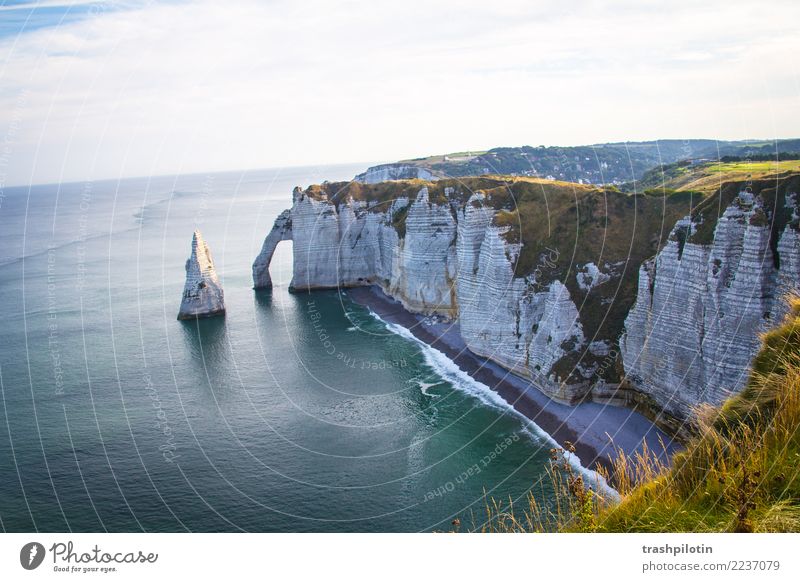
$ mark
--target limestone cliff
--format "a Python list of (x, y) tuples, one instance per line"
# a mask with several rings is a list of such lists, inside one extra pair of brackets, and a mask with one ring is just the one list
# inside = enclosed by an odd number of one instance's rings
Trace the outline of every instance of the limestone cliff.
[[(467, 348), (523, 377), (552, 398), (571, 403), (587, 398), (624, 403), (643, 395), (676, 418), (686, 418), (695, 402), (717, 402), (740, 387), (758, 343), (757, 332), (781, 316), (776, 296), (797, 287), (800, 276), (797, 198), (782, 189), (781, 209), (757, 196), (718, 194), (698, 202), (690, 192), (661, 197), (625, 195), (617, 191), (549, 181), (483, 177), (432, 182), (409, 180), (382, 184), (336, 183), (295, 190), (293, 207), (279, 216), (252, 268), (255, 287), (269, 284), (268, 264), (277, 242), (290, 238), (294, 241), (294, 290), (377, 285), (413, 312), (456, 319)], [(718, 206), (724, 212), (714, 217), (710, 210)]]
[(572, 401), (583, 395), (586, 385), (585, 381), (565, 382), (554, 373), (554, 366), (566, 353), (565, 344), (570, 344), (569, 350), (580, 351), (585, 340), (577, 308), (567, 288), (557, 279), (541, 290), (536, 289), (536, 275), (524, 278), (514, 276), (514, 267), (520, 248), (520, 244), (509, 244), (502, 236), (507, 229), (493, 225), (493, 209), (484, 205), (484, 195), (475, 194), (461, 213), (459, 225), (457, 293), (461, 334), (471, 351), (493, 360), (519, 375), (529, 377), (540, 390), (560, 400)]
[(224, 296), (222, 287), (217, 276), (210, 250), (199, 230), (195, 230), (193, 237), (191, 255), (185, 264), (186, 280), (178, 317), (178, 320), (211, 317), (225, 314)]
[(432, 172), (426, 168), (414, 164), (390, 163), (371, 167), (361, 174), (356, 176), (355, 180), (369, 184), (379, 183), (391, 180), (416, 179), (431, 180), (436, 178)]
[[(329, 185), (294, 191), (294, 205), (278, 217), (253, 265), (254, 287), (269, 286), (268, 264), (279, 240), (293, 239), (293, 291), (377, 284), (413, 312), (459, 320), (463, 337), (469, 349), (529, 378), (542, 392), (571, 403), (587, 394), (595, 369), (580, 362), (583, 354), (591, 360), (598, 343), (587, 339), (573, 292), (551, 272), (538, 269), (522, 277), (516, 272), (523, 244), (510, 242), (512, 227), (498, 222), (498, 215), (512, 207), (515, 200), (525, 201), (525, 192), (516, 192), (492, 180), (481, 180), (475, 184), (489, 186), (488, 195), (459, 184), (406, 181), (387, 188), (384, 183), (371, 187)], [(558, 266), (552, 250), (544, 250), (540, 264), (551, 270)], [(561, 213), (566, 223), (575, 220), (566, 209)], [(599, 267), (592, 272), (601, 279)], [(582, 187), (581, 196), (591, 191)]]
[[(654, 259), (641, 266), (637, 300), (625, 323), (626, 332), (621, 341), (621, 351), (628, 379), (634, 387), (653, 398), (660, 409), (679, 419), (688, 418), (699, 403), (719, 404), (743, 388), (749, 373), (749, 367), (760, 346), (758, 333), (780, 323), (787, 309), (781, 298), (798, 290), (800, 275), (797, 199), (791, 182), (776, 190), (773, 184), (755, 184), (756, 195), (751, 188), (740, 190), (718, 218), (699, 212), (676, 223), (666, 247)], [(705, 240), (698, 228), (710, 228), (706, 221), (714, 222), (712, 240)]]
[(272, 287), (272, 282), (268, 267), (271, 261), (276, 248), (279, 242), (292, 239), (291, 210), (284, 210), (275, 221), (272, 229), (263, 243), (261, 251), (254, 262), (252, 267), (254, 286), (257, 289), (267, 289)]

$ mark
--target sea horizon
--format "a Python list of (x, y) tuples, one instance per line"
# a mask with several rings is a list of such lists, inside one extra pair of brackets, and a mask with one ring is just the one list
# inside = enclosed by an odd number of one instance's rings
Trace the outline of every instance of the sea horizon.
[[(355, 523), (358, 531), (446, 529), (451, 518), (485, 502), (484, 492), (523, 499), (544, 474), (551, 442), (543, 441), (513, 409), (479, 396), (474, 379), (470, 390), (424, 355), (424, 350), (334, 291), (309, 294), (332, 321), (325, 331), (346, 338), (347, 352), (364, 361), (376, 337), (406, 355), (404, 367), (361, 372), (375, 385), (365, 393), (334, 387), (338, 383), (350, 386), (352, 372), (315, 361), (313, 373), (304, 369), (320, 356), (296, 352), (305, 332), (287, 327), (286, 317), (310, 326), (300, 295), (287, 293), (291, 269), (290, 246), (284, 247), (273, 265), (275, 288), (270, 292), (253, 292), (248, 268), (278, 211), (291, 204), (291, 183), (315, 183), (317, 167), (126, 179), (112, 189), (96, 183), (87, 195), (82, 183), (36, 186), (26, 214), (27, 188), (8, 193), (3, 215), (7, 225), (26, 229), (26, 237), (4, 228), (5, 239), (23, 243), (11, 257), (6, 243), (0, 264), (4, 294), (15, 307), (3, 313), (2, 344), (18, 348), (4, 350), (0, 364), (6, 431), (4, 471), (18, 477), (5, 483), (0, 501), (4, 529), (14, 531), (92, 530), (203, 531), (250, 529), (273, 531), (313, 530), (348, 530)], [(328, 515), (329, 507), (293, 500), (307, 511), (272, 523), (265, 519), (244, 522), (215, 510), (197, 524), (175, 508), (157, 518), (141, 517), (130, 498), (147, 506), (168, 501), (165, 487), (173, 495), (198, 488), (190, 476), (194, 465), (210, 465), (219, 482), (257, 506), (275, 504), (274, 494), (261, 499), (237, 481), (285, 474), (288, 483), (341, 492), (400, 487), (403, 495), (376, 496), (367, 515), (356, 519)], [(228, 316), (225, 321), (178, 322), (175, 317), (192, 230), (202, 227), (225, 285)], [(357, 441), (341, 450), (301, 443), (318, 440), (306, 422), (375, 439), (392, 415), (367, 422), (333, 403), (343, 397), (355, 409), (383, 400), (412, 409), (400, 423), (418, 427), (390, 437), (406, 444), (364, 449)], [(455, 503), (437, 520), (406, 517), (431, 508), (425, 496), (442, 495), (457, 486), (454, 478), (424, 477), (429, 474), (459, 475), (475, 463), (457, 460), (465, 449), (492, 447), (516, 434), (501, 461), (446, 494)], [(278, 443), (315, 458), (351, 458), (353, 475), (339, 486), (327, 468), (324, 479), (299, 461), (275, 464), (251, 430), (273, 432)], [(227, 460), (224, 473), (206, 452), (204, 429), (190, 419), (205, 418), (242, 448), (242, 461)], [(291, 438), (277, 429), (253, 394), (267, 390), (283, 400), (287, 387), (300, 392), (280, 406), (297, 407), (299, 426), (290, 428)], [(418, 469), (369, 485), (375, 459), (422, 454), (421, 450), (442, 450)], [(241, 389), (243, 410), (229, 418), (219, 395)], [(38, 494), (52, 500), (52, 505), (26, 507), (25, 499), (34, 483), (50, 484)], [(179, 378), (196, 357), (197, 379), (208, 402)], [(355, 166), (324, 168), (330, 178), (352, 177)], [(264, 317), (274, 310), (281, 330), (264, 333)], [(419, 431), (428, 424), (436, 435), (455, 430), (458, 436), (421, 437)], [(308, 382), (319, 383), (321, 403), (306, 394)], [(110, 453), (136, 450), (133, 466)], [(107, 503), (123, 494), (127, 509), (121, 513)], [(92, 517), (75, 518), (72, 510), (90, 504)], [(290, 360), (279, 366), (269, 354), (283, 349)], [(139, 488), (142, 470), (152, 491), (152, 500)], [(337, 502), (342, 512), (355, 511), (346, 494)], [(150, 344), (163, 346), (167, 359), (152, 353)], [(51, 482), (53, 471), (75, 476)], [(93, 233), (86, 230), (86, 223), (107, 225)], [(359, 316), (365, 330), (348, 331)], [(119, 474), (130, 474), (130, 486), (120, 482)], [(384, 514), (397, 516), (397, 526), (383, 519)], [(290, 365), (283, 379), (274, 368)], [(236, 337), (262, 338), (239, 343)], [(133, 294), (113, 291), (129, 286)], [(329, 416), (347, 415), (331, 424)], [(188, 466), (174, 460), (195, 459)], [(157, 402), (155, 415), (145, 412)], [(125, 330), (140, 327), (133, 337)], [(127, 277), (125, 263), (135, 269)], [(126, 358), (139, 363), (127, 368)]]

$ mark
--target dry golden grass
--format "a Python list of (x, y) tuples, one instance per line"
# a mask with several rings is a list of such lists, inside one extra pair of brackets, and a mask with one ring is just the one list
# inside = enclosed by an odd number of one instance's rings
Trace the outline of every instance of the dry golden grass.
[(790, 302), (792, 309), (784, 324), (763, 336), (763, 347), (756, 359), (747, 388), (718, 408), (707, 407), (698, 411), (699, 433), (684, 450), (673, 457), (671, 467), (664, 466), (652, 451), (645, 450), (631, 458), (620, 451), (611, 469), (603, 472), (605, 478), (615, 485), (621, 496), (620, 504), (609, 503), (592, 492), (582, 493), (577, 488), (576, 474), (555, 456), (550, 468), (555, 498), (554, 511), (543, 511), (535, 495), (529, 495), (525, 509), (490, 501), (487, 505), (487, 524), (482, 531), (528, 532), (557, 531), (644, 532), (800, 532), (800, 299), (794, 297)]
[(694, 191), (710, 194), (716, 191), (724, 184), (728, 182), (742, 182), (748, 180), (778, 180), (783, 174), (800, 172), (800, 160), (784, 160), (780, 161), (765, 161), (713, 162), (691, 166), (687, 166), (678, 171), (665, 172), (657, 187), (677, 191)]

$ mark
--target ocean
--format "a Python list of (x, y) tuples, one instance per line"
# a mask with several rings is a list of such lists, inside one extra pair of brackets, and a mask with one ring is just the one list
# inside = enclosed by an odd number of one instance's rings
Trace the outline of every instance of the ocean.
[[(293, 186), (350, 178), (364, 168), (363, 164), (190, 175), (6, 188), (0, 198), (0, 380), (0, 528), (5, 531), (69, 531), (76, 532), (269, 531), (382, 532), (447, 531), (456, 517), (464, 529), (483, 525), (487, 499), (524, 503), (530, 491), (544, 504), (551, 497), (546, 470), (551, 444), (512, 409), (430, 351), (336, 291), (290, 294), (291, 242), (280, 243), (272, 264), (273, 291), (253, 292), (250, 267), (278, 212), (290, 206)], [(189, 322), (176, 321), (193, 229), (202, 229), (225, 289), (227, 317)]]

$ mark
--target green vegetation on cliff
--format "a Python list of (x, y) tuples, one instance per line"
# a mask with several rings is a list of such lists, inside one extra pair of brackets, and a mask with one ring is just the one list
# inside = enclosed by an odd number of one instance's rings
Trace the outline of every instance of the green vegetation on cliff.
[[(673, 175), (659, 188), (650, 188), (638, 195), (613, 188), (527, 177), (491, 175), (432, 181), (402, 180), (371, 184), (356, 182), (325, 183), (306, 189), (309, 196), (330, 201), (337, 205), (351, 199), (363, 201), (370, 212), (385, 212), (401, 197), (413, 203), (421, 187), (428, 187), (430, 202), (450, 206), (453, 212), (464, 206), (475, 191), (485, 195), (483, 203), (496, 211), (494, 224), (506, 229), (503, 235), (507, 242), (521, 244), (513, 265), (516, 276), (529, 277), (535, 288), (542, 290), (556, 280), (563, 282), (577, 306), (584, 335), (589, 341), (605, 341), (615, 350), (627, 316), (636, 299), (639, 267), (662, 248), (678, 219), (691, 215), (696, 228), (689, 242), (710, 244), (719, 217), (742, 189), (748, 188), (761, 197), (768, 213), (761, 220), (771, 221), (775, 243), (791, 215), (782, 202), (787, 191), (800, 191), (800, 173), (789, 171), (798, 161), (776, 163), (780, 173), (771, 173), (766, 165), (764, 175), (754, 180), (755, 172), (742, 177), (740, 163), (713, 164), (678, 165), (670, 171)], [(608, 365), (604, 356), (569, 349), (553, 370), (564, 380), (577, 379), (577, 366), (591, 367), (598, 363), (597, 377), (610, 382), (620, 381), (619, 365)], [(589, 288), (581, 283), (589, 263), (593, 263), (608, 280)], [(392, 216), (392, 224), (402, 239), (405, 235), (405, 223), (408, 207), (399, 205)]]
[(618, 184), (638, 180), (651, 168), (684, 160), (710, 159), (717, 160), (726, 156), (750, 157), (757, 159), (782, 153), (800, 151), (800, 140), (794, 139), (763, 142), (725, 141), (702, 139), (607, 143), (579, 146), (497, 147), (484, 152), (462, 152), (405, 160), (389, 165), (416, 166), (444, 178), (489, 175), (525, 176), (601, 185)]
[(764, 335), (762, 349), (756, 358), (748, 385), (742, 393), (731, 398), (721, 408), (704, 411), (698, 436), (689, 443), (686, 450), (676, 455), (670, 470), (663, 471), (650, 480), (626, 491), (619, 506), (601, 510), (597, 517), (597, 531), (800, 531), (800, 333), (800, 300), (794, 299), (791, 312), (784, 325)]
[(707, 194), (716, 191), (727, 182), (770, 179), (774, 180), (783, 175), (800, 172), (800, 160), (762, 161), (753, 161), (742, 160), (731, 162), (707, 161), (695, 163), (686, 160), (653, 168), (644, 173), (640, 180), (623, 184), (620, 188), (626, 192), (665, 193), (677, 191), (693, 191)]
[[(699, 244), (710, 244), (713, 240), (714, 233), (719, 218), (743, 189), (748, 189), (759, 197), (769, 215), (761, 217), (765, 224), (771, 224), (771, 246), (777, 260), (777, 240), (792, 216), (793, 208), (786, 205), (786, 194), (800, 192), (800, 173), (787, 172), (757, 178), (752, 177), (743, 181), (725, 181), (715, 195), (699, 201), (692, 210), (692, 220), (695, 225), (695, 231), (688, 241)], [(735, 171), (733, 176), (728, 177), (739, 176)]]
[(495, 501), (488, 504), (486, 521), (475, 528), (485, 531), (683, 532), (800, 532), (800, 298), (791, 301), (791, 312), (780, 327), (764, 335), (762, 348), (755, 360), (747, 388), (718, 407), (701, 410), (697, 434), (667, 467), (648, 452), (635, 458), (628, 458), (621, 454), (606, 476), (618, 489), (622, 500), (616, 505), (587, 488), (582, 478), (571, 470), (555, 450), (551, 472), (558, 499), (552, 509), (541, 508), (531, 494), (525, 509)]

